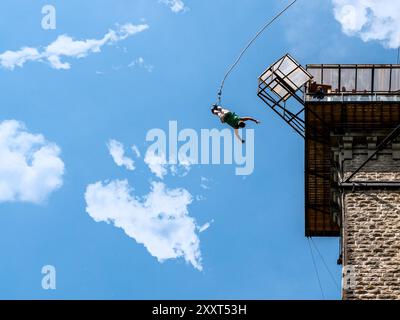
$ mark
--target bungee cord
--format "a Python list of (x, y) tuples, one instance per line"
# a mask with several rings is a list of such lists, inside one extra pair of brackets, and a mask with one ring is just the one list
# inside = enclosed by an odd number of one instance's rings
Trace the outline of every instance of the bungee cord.
[(217, 94), (217, 105), (221, 105), (222, 96), (224, 85), (228, 77), (232, 71), (233, 71), (240, 61), (245, 53), (261, 34), (272, 24), (282, 15), (298, 1), (299, 0), (294, 0), (281, 11), (265, 24), (262, 27), (248, 43), (240, 53), (236, 60), (235, 61), (228, 69), (224, 76)]

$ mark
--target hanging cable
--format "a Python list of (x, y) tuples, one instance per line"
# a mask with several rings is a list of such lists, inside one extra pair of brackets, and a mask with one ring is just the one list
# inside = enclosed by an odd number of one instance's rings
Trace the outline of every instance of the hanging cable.
[(319, 275), (318, 269), (316, 264), (313, 251), (311, 246), (310, 239), (311, 238), (307, 238), (310, 251), (313, 263), (317, 278), (319, 286), (323, 300), (325, 300), (325, 297), (321, 283), (321, 281)]
[(331, 278), (335, 285), (339, 291), (340, 293), (341, 289), (332, 273), (327, 264), (319, 249), (318, 248), (312, 238), (311, 237), (311, 242), (316, 250), (323, 263)]
[(229, 68), (224, 77), (221, 83), (220, 88), (217, 94), (217, 104), (219, 105), (221, 104), (222, 94), (225, 82), (228, 77), (233, 70), (238, 64), (245, 53), (257, 38), (276, 20), (287, 11), (290, 7), (294, 5), (298, 0), (294, 0), (286, 7), (263, 26), (249, 42), (240, 53), (238, 57), (235, 61)]

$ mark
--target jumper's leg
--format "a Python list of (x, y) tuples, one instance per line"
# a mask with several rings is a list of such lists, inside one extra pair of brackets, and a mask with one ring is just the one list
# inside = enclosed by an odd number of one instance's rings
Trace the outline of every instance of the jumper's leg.
[(239, 134), (238, 129), (234, 129), (235, 135), (237, 138), (238, 139), (242, 142), (240, 143), (245, 143), (245, 140), (242, 139)]

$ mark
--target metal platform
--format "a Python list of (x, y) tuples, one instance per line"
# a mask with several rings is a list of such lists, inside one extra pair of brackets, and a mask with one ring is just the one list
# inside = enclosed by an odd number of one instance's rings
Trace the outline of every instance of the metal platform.
[(337, 209), (332, 201), (332, 193), (337, 187), (337, 182), (333, 181), (334, 173), (337, 169), (333, 160), (332, 150), (338, 147), (339, 138), (349, 132), (366, 137), (369, 133), (383, 132), (382, 138), (400, 124), (400, 65), (314, 65), (308, 65), (305, 69), (288, 54), (272, 65), (259, 77), (258, 96), (283, 120), (305, 139), (305, 236), (340, 236), (340, 228), (334, 220), (333, 211)]

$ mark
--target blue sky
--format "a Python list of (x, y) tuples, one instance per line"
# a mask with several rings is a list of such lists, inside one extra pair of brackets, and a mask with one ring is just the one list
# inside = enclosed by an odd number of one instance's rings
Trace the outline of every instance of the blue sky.
[[(145, 141), (147, 132), (154, 128), (168, 129), (168, 122), (176, 119), (179, 129), (223, 128), (209, 110), (224, 72), (248, 40), (263, 23), (285, 5), (281, 0), (185, 0), (188, 9), (175, 12), (166, 4), (156, 0), (70, 1), (41, 1), (5, 0), (0, 3), (0, 54), (28, 47), (43, 49), (64, 33), (77, 40), (104, 38), (109, 29), (118, 30), (123, 24), (148, 25), (148, 29), (104, 45), (99, 52), (90, 52), (83, 58), (61, 57), (71, 65), (66, 70), (54, 68), (45, 57), (13, 68), (0, 67), (1, 121), (15, 120), (24, 124), (31, 135), (43, 134), (54, 159), (61, 159), (65, 168), (52, 161), (51, 170), (42, 170), (39, 177), (54, 173), (63, 183), (52, 180), (50, 191), (43, 191), (46, 199), (41, 202), (21, 191), (13, 198), (0, 201), (0, 299), (223, 299), (320, 299), (321, 295), (304, 231), (304, 142), (270, 111), (256, 96), (257, 78), (266, 67), (288, 51), (304, 65), (308, 63), (396, 63), (396, 51), (377, 41), (366, 41), (365, 29), (344, 33), (335, 16), (332, 1), (301, 0), (253, 45), (226, 84), (223, 104), (239, 113), (260, 119), (263, 123), (255, 129), (255, 168), (252, 176), (235, 176), (235, 165), (193, 165), (185, 176), (168, 173), (163, 179), (158, 179), (143, 160), (149, 143)], [(210, 221), (210, 227), (203, 232), (195, 231), (201, 254), (201, 272), (181, 256), (160, 262), (148, 250), (111, 223), (96, 222), (86, 210), (85, 193), (89, 185), (124, 179), (128, 181), (133, 193), (141, 199), (150, 193), (152, 182), (162, 183), (170, 190), (186, 190), (194, 199), (187, 207), (186, 215), (200, 227)], [(338, 257), (338, 239), (314, 239), (340, 285), (340, 267), (335, 264)], [(135, 171), (115, 164), (106, 145), (111, 138), (123, 143), (127, 155), (135, 161)], [(316, 257), (325, 296), (330, 299), (340, 299), (340, 294), (318, 256)], [(57, 13), (57, 27), (54, 31), (41, 29), (41, 9), (46, 4), (53, 4)], [(57, 290), (42, 290), (41, 267), (52, 264), (57, 269)], [(0, 160), (0, 177), (11, 187), (19, 190), (21, 182), (12, 179)], [(129, 148), (135, 144), (142, 156), (138, 159)], [(207, 179), (207, 188), (202, 188), (202, 177)], [(41, 178), (34, 181), (40, 186)]]

